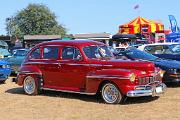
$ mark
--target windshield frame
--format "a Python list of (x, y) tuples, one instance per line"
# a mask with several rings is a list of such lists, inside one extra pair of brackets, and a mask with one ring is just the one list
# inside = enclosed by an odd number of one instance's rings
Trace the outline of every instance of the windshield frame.
[[(82, 49), (85, 55), (88, 59), (100, 59), (113, 58), (114, 56), (110, 49), (107, 45), (91, 45), (83, 47), (83, 49)], [(92, 50), (89, 50), (85, 51), (86, 48), (90, 48), (91, 46), (91, 49)], [(96, 50), (94, 50), (92, 49), (93, 47), (97, 47)], [(88, 52), (90, 52), (89, 56), (88, 54), (87, 51)], [(105, 49), (103, 49), (104, 46)], [(97, 53), (97, 57), (96, 55)]]

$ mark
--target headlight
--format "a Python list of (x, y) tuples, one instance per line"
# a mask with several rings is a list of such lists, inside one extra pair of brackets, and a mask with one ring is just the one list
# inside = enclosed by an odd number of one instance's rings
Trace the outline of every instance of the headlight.
[(170, 69), (168, 70), (171, 71), (173, 73), (177, 73), (177, 69), (175, 68)]
[(141, 71), (141, 74), (146, 74), (146, 71)]
[(165, 72), (164, 70), (160, 70), (159, 73), (161, 77), (163, 77)]
[(2, 68), (10, 68), (10, 65), (2, 65)]
[(134, 82), (136, 77), (137, 76), (133, 73), (132, 72), (129, 76), (131, 82)]

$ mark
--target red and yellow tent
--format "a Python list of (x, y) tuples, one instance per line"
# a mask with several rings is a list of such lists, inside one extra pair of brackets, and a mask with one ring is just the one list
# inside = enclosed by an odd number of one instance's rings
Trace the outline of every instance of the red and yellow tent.
[(140, 33), (144, 32), (153, 33), (157, 31), (161, 31), (164, 30), (164, 25), (162, 23), (151, 20), (148, 20), (139, 16), (140, 17), (138, 17), (135, 19), (123, 25), (120, 25), (119, 28), (119, 33), (124, 34), (133, 34)]

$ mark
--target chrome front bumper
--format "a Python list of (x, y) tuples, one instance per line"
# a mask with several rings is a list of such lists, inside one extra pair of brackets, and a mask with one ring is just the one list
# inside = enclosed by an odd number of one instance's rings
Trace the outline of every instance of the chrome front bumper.
[(129, 91), (128, 91), (126, 95), (128, 96), (126, 97), (134, 97), (149, 96), (158, 95), (164, 93), (166, 89), (166, 85), (163, 83), (161, 83), (157, 81), (152, 83), (151, 83), (147, 85), (140, 85), (135, 87), (135, 90)]

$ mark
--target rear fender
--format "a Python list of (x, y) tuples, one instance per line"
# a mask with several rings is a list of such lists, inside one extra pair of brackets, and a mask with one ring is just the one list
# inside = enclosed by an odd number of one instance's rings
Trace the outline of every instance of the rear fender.
[[(41, 80), (42, 82), (42, 73), (39, 69), (39, 68), (35, 66), (28, 65), (26, 66), (21, 67), (21, 68), (17, 76), (17, 84), (21, 86), (23, 85), (23, 80), (24, 82), (25, 77), (30, 76), (34, 77), (35, 79), (36, 80)], [(35, 82), (39, 83), (39, 81), (37, 81)], [(40, 85), (42, 85), (41, 82)]]

